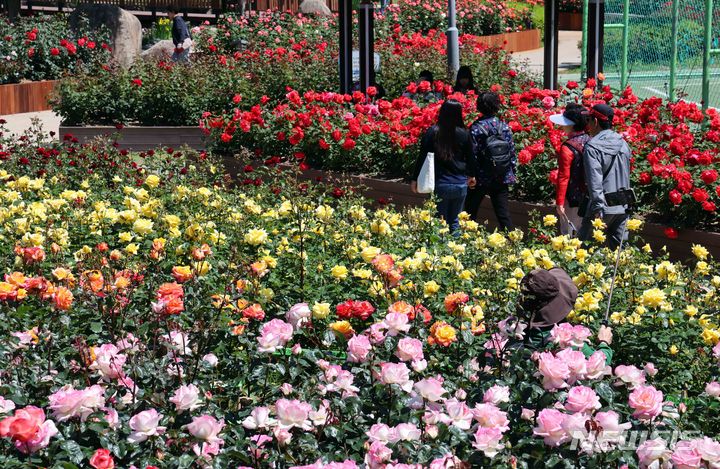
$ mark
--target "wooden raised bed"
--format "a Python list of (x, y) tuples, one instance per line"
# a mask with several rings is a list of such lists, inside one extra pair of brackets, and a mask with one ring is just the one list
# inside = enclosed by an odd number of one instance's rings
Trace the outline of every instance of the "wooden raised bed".
[(67, 134), (71, 134), (78, 139), (82, 144), (98, 137), (116, 135), (119, 148), (131, 151), (145, 151), (162, 147), (169, 147), (178, 148), (185, 145), (196, 150), (205, 150), (204, 133), (199, 127), (169, 126), (138, 127), (130, 126), (119, 128), (112, 126), (86, 126), (78, 127), (61, 125), (59, 129), (59, 139)]
[(0, 85), (0, 115), (4, 115), (33, 112), (43, 111), (51, 109), (48, 101), (58, 82), (57, 80), (51, 80), (47, 81), (42, 81), (13, 84)]
[(489, 46), (499, 47), (509, 52), (519, 52), (537, 49), (541, 47), (541, 37), (540, 30), (536, 29), (488, 36), (483, 36), (479, 38), (480, 42)]
[[(425, 203), (430, 196), (412, 193), (408, 184), (400, 180), (384, 180), (366, 177), (342, 174), (311, 169), (302, 172), (301, 178), (307, 180), (321, 180), (334, 179), (347, 181), (352, 185), (362, 186), (366, 188), (363, 193), (367, 197), (377, 202), (392, 203), (399, 207), (408, 207), (419, 206)], [(645, 241), (651, 245), (656, 253), (660, 253), (665, 246), (672, 260), (683, 261), (694, 257), (691, 251), (692, 244), (702, 244), (716, 258), (720, 257), (720, 233), (716, 233), (693, 230), (680, 230), (678, 238), (674, 240), (667, 238), (664, 233), (665, 227), (650, 223), (644, 223), (641, 235)], [(510, 201), (509, 205), (511, 218), (518, 228), (527, 229), (529, 224), (531, 211), (538, 211), (541, 216), (556, 213), (553, 206), (515, 201)], [(490, 201), (486, 198), (479, 211), (479, 220), (484, 220), (487, 228), (492, 229), (497, 227), (495, 216)], [(235, 159), (227, 158), (224, 163), (231, 176), (235, 177), (242, 172), (244, 165)]]
[(582, 13), (574, 12), (560, 12), (558, 22), (558, 30), (578, 31), (582, 31)]

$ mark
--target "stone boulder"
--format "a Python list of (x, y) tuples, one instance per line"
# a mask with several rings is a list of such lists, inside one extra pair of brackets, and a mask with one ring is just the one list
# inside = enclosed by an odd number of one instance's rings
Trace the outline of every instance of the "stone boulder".
[(104, 26), (108, 28), (111, 34), (112, 57), (123, 67), (129, 67), (140, 53), (142, 49), (142, 27), (138, 18), (129, 12), (112, 5), (100, 4), (80, 4), (72, 13), (70, 17), (70, 27), (76, 30), (84, 17), (91, 29), (98, 29)]
[(148, 60), (165, 60), (169, 59), (172, 55), (174, 51), (174, 45), (172, 40), (161, 40), (146, 50), (141, 53), (141, 58)]
[(308, 15), (313, 14), (319, 16), (332, 16), (332, 12), (327, 5), (325, 0), (303, 0), (299, 7), (300, 10), (303, 14)]

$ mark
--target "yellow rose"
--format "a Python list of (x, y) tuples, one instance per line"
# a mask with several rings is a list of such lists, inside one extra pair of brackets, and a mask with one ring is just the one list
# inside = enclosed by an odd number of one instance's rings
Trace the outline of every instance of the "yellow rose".
[(155, 175), (151, 175), (146, 178), (145, 183), (146, 185), (152, 189), (156, 188), (159, 184), (161, 179), (157, 176)]
[(263, 229), (251, 229), (245, 234), (244, 239), (246, 243), (253, 245), (260, 245), (266, 242), (268, 236), (267, 232)]
[(705, 260), (707, 257), (709, 253), (707, 249), (701, 245), (693, 244), (692, 247), (692, 253), (700, 260)]
[(679, 351), (678, 347), (675, 345), (671, 345), (671, 346), (669, 349), (669, 353), (672, 355), (676, 355)]
[(606, 235), (605, 234), (602, 230), (598, 229), (597, 229), (593, 231), (593, 237), (596, 241), (600, 243), (604, 243), (606, 239)]
[(543, 217), (543, 222), (544, 226), (549, 227), (557, 225), (558, 219), (555, 215), (550, 214)]
[(704, 261), (698, 261), (696, 265), (696, 271), (701, 275), (706, 275), (709, 273), (710, 269), (708, 263)]
[(604, 229), (606, 228), (606, 224), (604, 222), (601, 218), (594, 218), (592, 222), (592, 226), (596, 229)]
[(652, 288), (644, 291), (640, 299), (640, 303), (645, 306), (652, 307), (657, 307), (664, 303), (667, 296), (665, 292), (657, 288)]
[(352, 272), (355, 277), (362, 279), (369, 279), (372, 275), (372, 271), (368, 269), (354, 269)]
[(424, 292), (425, 296), (431, 296), (437, 293), (440, 289), (440, 286), (434, 281), (432, 280), (424, 283)]
[(642, 227), (643, 221), (638, 219), (631, 219), (627, 221), (627, 229), (630, 231), (637, 231)]
[(380, 249), (376, 247), (368, 246), (362, 250), (360, 254), (364, 261), (369, 263), (370, 262), (381, 253)]
[(720, 338), (720, 330), (707, 328), (702, 331), (701, 337), (707, 345), (713, 346), (719, 342)]
[(312, 312), (313, 318), (318, 319), (324, 319), (328, 317), (330, 313), (330, 304), (322, 302), (315, 302), (312, 308)]
[(507, 240), (501, 233), (495, 232), (489, 236), (487, 240), (489, 245), (494, 249), (504, 247), (507, 241)]
[(137, 254), (139, 247), (137, 244), (133, 243), (126, 245), (125, 250), (126, 252), (134, 255)]
[(323, 221), (328, 221), (332, 218), (334, 211), (332, 207), (325, 205), (321, 205), (316, 208), (315, 213), (318, 218)]
[(684, 310), (684, 312), (687, 316), (692, 317), (696, 316), (698, 312), (698, 308), (692, 305), (688, 305)]
[(349, 321), (337, 321), (330, 324), (329, 327), (334, 331), (344, 335), (348, 336), (354, 333), (353, 329)]
[(133, 231), (139, 234), (144, 235), (149, 233), (153, 231), (154, 223), (150, 220), (142, 218), (138, 218), (133, 224)]
[(347, 278), (348, 274), (348, 270), (345, 266), (341, 265), (336, 265), (331, 269), (331, 273), (334, 278), (339, 280), (343, 280)]
[(118, 236), (120, 242), (124, 242), (126, 243), (132, 241), (133, 237), (134, 237), (132, 233), (126, 232), (120, 232)]

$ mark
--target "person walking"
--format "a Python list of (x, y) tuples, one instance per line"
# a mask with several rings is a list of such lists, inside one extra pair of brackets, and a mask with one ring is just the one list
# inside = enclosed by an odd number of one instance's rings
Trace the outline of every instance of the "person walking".
[(175, 48), (171, 58), (175, 62), (189, 62), (190, 49), (192, 45), (192, 42), (189, 31), (185, 22), (182, 17), (178, 14), (178, 8), (171, 4), (167, 9), (168, 18), (172, 21), (172, 38)]
[(459, 229), (459, 215), (462, 210), (467, 193), (468, 187), (474, 187), (475, 183), (476, 164), (472, 149), (472, 141), (469, 133), (465, 127), (462, 115), (462, 106), (457, 100), (447, 100), (441, 105), (437, 124), (429, 129), (422, 138), (420, 153), (417, 160), (411, 186), (412, 192), (417, 193), (417, 180), (428, 153), (434, 153), (435, 186), (434, 192), (438, 200), (437, 208), (438, 216), (445, 220), (454, 234)]
[(631, 151), (622, 136), (612, 130), (614, 110), (606, 104), (595, 104), (586, 114), (588, 121), (587, 130), (592, 139), (584, 146), (583, 157), (584, 172), (588, 193), (580, 209), (583, 219), (578, 238), (583, 241), (589, 241), (593, 236), (593, 221), (599, 219), (604, 222), (607, 245), (614, 250), (627, 235), (625, 228), (628, 217), (626, 211), (627, 207), (622, 205), (610, 206), (606, 203), (605, 195), (620, 190), (630, 188), (630, 165)]
[(578, 214), (578, 206), (587, 192), (582, 162), (584, 146), (590, 138), (585, 131), (587, 120), (583, 114), (585, 107), (576, 103), (571, 103), (566, 106), (564, 113), (550, 116), (550, 121), (557, 125), (561, 126), (567, 137), (557, 154), (558, 162), (558, 170), (555, 199), (557, 212), (560, 217), (560, 230), (562, 235), (576, 236), (583, 220)]
[(508, 125), (496, 116), (500, 108), (500, 98), (495, 92), (486, 91), (479, 94), (477, 101), (477, 110), (483, 115), (471, 125), (470, 132), (473, 140), (477, 162), (476, 187), (469, 190), (466, 205), (466, 210), (474, 221), (478, 221), (478, 211), (481, 204), (486, 195), (490, 197), (500, 230), (514, 230), (514, 225), (510, 217), (509, 208), (509, 187), (516, 182), (515, 172), (517, 163), (516, 153), (511, 130)]
[(472, 72), (469, 66), (461, 66), (458, 70), (456, 77), (456, 82), (453, 88), (453, 92), (459, 92), (465, 94), (471, 91), (473, 92), (477, 92), (474, 83)]

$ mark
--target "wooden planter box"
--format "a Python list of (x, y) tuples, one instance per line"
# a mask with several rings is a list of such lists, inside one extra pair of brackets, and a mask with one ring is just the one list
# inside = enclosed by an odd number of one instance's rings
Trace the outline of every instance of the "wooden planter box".
[(204, 134), (199, 127), (164, 126), (150, 127), (141, 127), (127, 126), (119, 129), (113, 126), (85, 126), (81, 127), (60, 125), (58, 138), (61, 138), (67, 134), (71, 134), (78, 139), (82, 144), (98, 137), (116, 135), (119, 148), (131, 151), (145, 151), (162, 147), (169, 147), (178, 148), (185, 145), (196, 150), (205, 150)]
[[(411, 193), (409, 185), (401, 180), (383, 180), (374, 178), (336, 173), (311, 169), (302, 172), (300, 177), (305, 180), (335, 180), (346, 181), (351, 185), (364, 187), (363, 195), (380, 204), (392, 203), (399, 207), (409, 207), (420, 206), (428, 200), (429, 195)], [(656, 253), (660, 253), (666, 247), (672, 260), (684, 261), (695, 257), (691, 251), (692, 244), (702, 244), (716, 258), (720, 257), (720, 233), (707, 232), (695, 230), (681, 230), (677, 239), (673, 240), (666, 237), (664, 233), (665, 227), (650, 223), (644, 223), (641, 235), (645, 241), (651, 245)], [(553, 206), (515, 201), (510, 201), (509, 207), (511, 219), (517, 227), (526, 230), (530, 224), (530, 211), (537, 211), (542, 216), (556, 213)], [(484, 220), (487, 228), (491, 230), (498, 227), (489, 197), (485, 199), (479, 211), (479, 220)], [(224, 162), (226, 169), (231, 176), (241, 178), (245, 164), (234, 158), (228, 157)]]
[(24, 83), (0, 85), (0, 115), (4, 115), (33, 112), (43, 111), (51, 109), (48, 101), (52, 94), (58, 81), (56, 80), (47, 81), (29, 82)]
[(540, 30), (536, 29), (524, 31), (479, 37), (480, 42), (489, 46), (499, 47), (509, 52), (519, 52), (537, 49), (542, 47)]
[(559, 30), (582, 31), (582, 13), (576, 12), (573, 13), (569, 12), (559, 12), (558, 26)]

